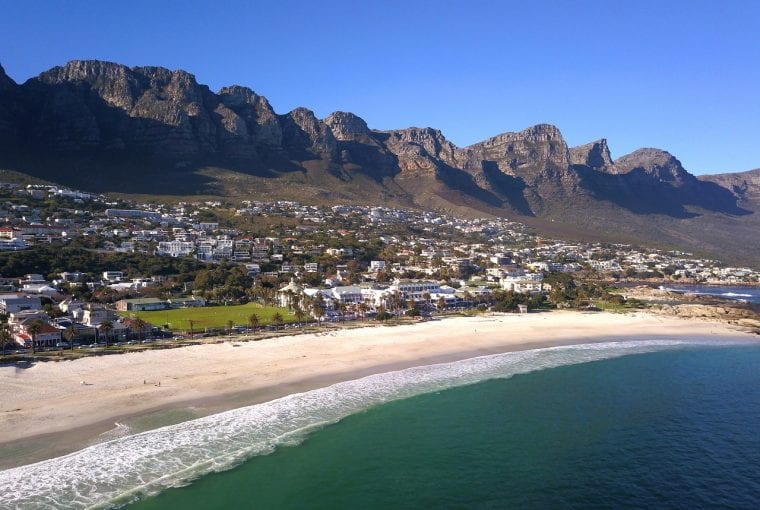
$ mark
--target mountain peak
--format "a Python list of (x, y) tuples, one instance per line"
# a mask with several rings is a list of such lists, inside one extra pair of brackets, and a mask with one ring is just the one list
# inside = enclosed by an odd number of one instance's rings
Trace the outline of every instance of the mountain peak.
[(614, 162), (616, 173), (624, 174), (638, 171), (664, 182), (687, 179), (694, 179), (694, 177), (684, 169), (680, 161), (667, 151), (655, 148), (642, 148), (619, 158)]
[(520, 134), (531, 136), (544, 136), (548, 138), (562, 138), (561, 132), (558, 127), (552, 124), (542, 123), (527, 128), (521, 131)]
[(222, 97), (224, 102), (227, 106), (241, 106), (247, 104), (254, 104), (260, 96), (251, 89), (247, 87), (238, 85), (232, 85), (230, 86), (222, 87), (219, 91), (218, 95)]
[(0, 63), (0, 92), (6, 91), (11, 89), (17, 85), (6, 73), (4, 69)]
[(611, 168), (613, 163), (606, 139), (603, 138), (580, 146), (574, 147), (570, 149), (570, 160), (572, 165), (581, 165), (596, 169)]
[(323, 121), (331, 130), (336, 139), (342, 141), (352, 140), (364, 135), (368, 135), (370, 131), (365, 121), (358, 116), (350, 112), (336, 111), (327, 116)]

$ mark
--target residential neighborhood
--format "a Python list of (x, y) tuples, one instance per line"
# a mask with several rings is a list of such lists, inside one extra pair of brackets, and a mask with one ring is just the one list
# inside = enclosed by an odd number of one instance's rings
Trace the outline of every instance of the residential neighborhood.
[[(550, 301), (553, 306), (567, 306), (566, 282), (573, 279), (624, 285), (628, 282), (758, 285), (760, 270), (746, 267), (733, 267), (688, 253), (618, 244), (570, 242), (542, 237), (524, 224), (497, 218), (458, 218), (445, 213), (352, 205), (314, 206), (288, 201), (248, 201), (236, 205), (213, 201), (140, 204), (48, 185), (0, 184), (0, 287), (0, 313), (7, 317), (7, 328), (16, 347), (24, 349), (50, 348), (169, 336), (184, 328), (165, 320), (154, 325), (134, 316), (138, 313), (247, 304), (279, 307), (286, 323), (297, 315), (319, 322), (440, 313), (498, 306), (513, 311), (539, 307)], [(215, 331), (198, 320), (198, 332)], [(72, 255), (60, 260), (61, 248)], [(13, 274), (14, 267), (30, 271)]]

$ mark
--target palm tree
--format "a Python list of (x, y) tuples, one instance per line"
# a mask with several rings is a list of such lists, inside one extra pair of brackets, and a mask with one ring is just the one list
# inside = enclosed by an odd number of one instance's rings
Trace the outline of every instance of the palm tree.
[(64, 336), (69, 343), (71, 351), (72, 350), (74, 349), (73, 343), (73, 340), (75, 337), (77, 333), (76, 328), (72, 325), (71, 324), (64, 332)]
[(229, 336), (233, 335), (232, 334), (232, 329), (234, 325), (233, 321), (232, 320), (228, 320), (226, 324), (227, 324), (227, 331)]
[(295, 309), (294, 313), (295, 317), (298, 322), (299, 326), (301, 325), (306, 315), (303, 309), (299, 306), (298, 305)]
[(143, 334), (145, 327), (147, 323), (142, 319), (140, 317), (136, 317), (133, 322), (133, 327), (138, 330), (137, 331), (138, 335), (138, 338), (141, 342), (143, 339)]
[(345, 303), (339, 301), (337, 304), (337, 309), (341, 323), (342, 322), (344, 321), (344, 316), (346, 309), (346, 307)]
[(446, 305), (446, 301), (444, 297), (445, 296), (440, 295), (437, 301), (437, 305), (438, 311), (443, 311)]
[(0, 326), (0, 347), (2, 350), (2, 355), (5, 356), (6, 351), (6, 347), (10, 342), (12, 338), (9, 328), (7, 323), (2, 323)]
[(37, 335), (41, 332), (44, 324), (40, 319), (35, 319), (26, 328), (27, 332), (32, 338), (31, 342), (32, 354), (36, 352), (35, 348), (35, 344), (37, 339)]
[(258, 316), (254, 313), (252, 313), (248, 318), (248, 322), (252, 329), (254, 334), (256, 333), (256, 329), (259, 325), (260, 324), (260, 320)]
[(275, 327), (276, 330), (278, 330), (279, 326), (283, 323), (283, 319), (282, 315), (278, 312), (276, 312), (272, 317), (272, 323)]
[(366, 302), (362, 302), (358, 304), (358, 309), (363, 321), (366, 317), (366, 313), (368, 309), (368, 306)]
[(112, 331), (113, 331), (114, 327), (112, 322), (110, 321), (105, 321), (101, 323), (99, 328), (105, 337), (106, 347), (108, 346), (108, 340)]
[(325, 311), (324, 306), (321, 299), (314, 301), (313, 306), (312, 304), (313, 314), (318, 322), (318, 326), (321, 326), (321, 318), (325, 316)]

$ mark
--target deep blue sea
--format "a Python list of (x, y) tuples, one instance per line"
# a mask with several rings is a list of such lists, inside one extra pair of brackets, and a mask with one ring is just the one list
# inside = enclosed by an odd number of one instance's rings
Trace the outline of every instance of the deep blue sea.
[(0, 473), (0, 508), (25, 508), (109, 506), (128, 504), (131, 509), (313, 509), (627, 508), (689, 509), (698, 508), (760, 508), (760, 344), (654, 342), (592, 344), (512, 353), (379, 375), (98, 445), (68, 457)]
[(739, 300), (754, 303), (760, 304), (760, 287), (736, 286), (715, 286), (693, 285), (669, 285), (663, 287), (665, 288), (695, 294), (714, 296), (735, 300)]

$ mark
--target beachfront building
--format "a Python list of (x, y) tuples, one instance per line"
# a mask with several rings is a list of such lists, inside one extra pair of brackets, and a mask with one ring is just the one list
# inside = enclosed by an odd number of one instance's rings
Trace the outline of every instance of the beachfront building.
[[(44, 347), (42, 346), (52, 347), (61, 342), (63, 330), (39, 319), (30, 317), (18, 324), (13, 333), (13, 337), (16, 342), (23, 347), (31, 347), (32, 341), (34, 341), (36, 347)], [(35, 321), (39, 321), (39, 331), (33, 335), (30, 330), (32, 325)]]
[(337, 302), (343, 304), (357, 304), (363, 302), (362, 290), (360, 287), (354, 286), (340, 286), (332, 288), (328, 291), (330, 296)]
[(538, 273), (520, 272), (523, 274), (511, 274), (500, 279), (500, 284), (502, 289), (519, 293), (530, 294), (540, 293), (543, 289), (543, 273)]
[(95, 327), (99, 326), (102, 323), (107, 321), (111, 322), (115, 322), (118, 318), (114, 312), (105, 308), (102, 306), (91, 304), (87, 304), (83, 310), (82, 323), (88, 326)]
[(441, 294), (441, 289), (440, 284), (436, 282), (427, 280), (397, 280), (388, 288), (391, 293), (398, 293), (402, 296), (404, 300), (418, 302), (425, 301), (434, 294)]
[(300, 297), (303, 293), (303, 288), (296, 283), (294, 279), (291, 279), (289, 284), (279, 290), (277, 293), (278, 300), (281, 307), (289, 307), (300, 301), (301, 297)]

